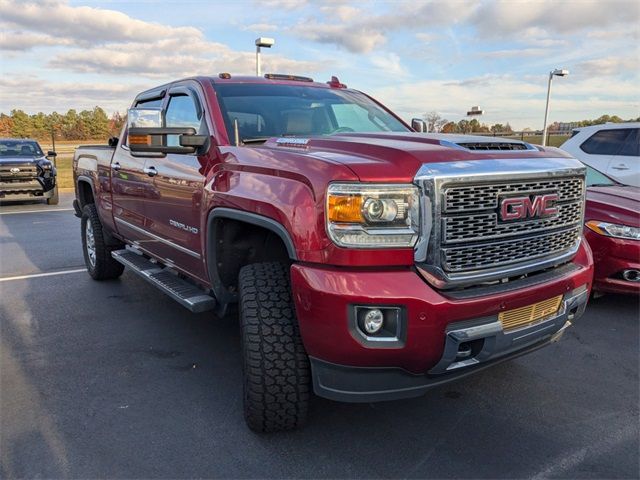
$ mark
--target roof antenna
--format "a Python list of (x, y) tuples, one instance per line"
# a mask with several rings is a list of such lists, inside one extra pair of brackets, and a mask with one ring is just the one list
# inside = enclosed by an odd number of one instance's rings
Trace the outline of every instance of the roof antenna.
[(236, 117), (234, 120), (234, 134), (235, 146), (239, 146), (240, 142), (239, 133), (238, 119)]

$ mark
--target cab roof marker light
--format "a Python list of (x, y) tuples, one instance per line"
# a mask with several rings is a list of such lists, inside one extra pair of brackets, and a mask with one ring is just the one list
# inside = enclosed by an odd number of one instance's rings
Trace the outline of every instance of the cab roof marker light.
[(267, 79), (272, 80), (287, 80), (292, 81), (311, 82), (315, 81), (309, 77), (300, 76), (285, 74), (276, 74), (268, 73), (263, 76)]
[(346, 84), (341, 83), (337, 76), (332, 76), (330, 81), (326, 82), (327, 84), (333, 88), (347, 88)]
[(226, 72), (222, 72), (224, 73), (219, 73), (219, 75), (218, 75), (220, 79), (229, 79), (231, 78), (231, 74)]

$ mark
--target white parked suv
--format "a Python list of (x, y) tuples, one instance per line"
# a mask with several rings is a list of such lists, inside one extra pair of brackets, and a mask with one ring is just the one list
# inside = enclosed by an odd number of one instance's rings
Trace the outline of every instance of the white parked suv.
[(640, 187), (640, 123), (610, 123), (574, 129), (572, 137), (560, 147), (571, 155), (597, 170), (605, 173), (622, 184)]

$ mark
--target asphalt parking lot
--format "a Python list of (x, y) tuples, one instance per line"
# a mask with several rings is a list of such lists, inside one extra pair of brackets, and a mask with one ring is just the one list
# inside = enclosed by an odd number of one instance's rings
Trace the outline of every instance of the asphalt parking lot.
[(269, 478), (298, 477), (385, 478), (638, 478), (639, 421), (639, 304), (633, 297), (608, 296), (595, 300), (559, 343), (446, 386), (438, 387), (422, 398), (377, 404), (342, 404), (315, 398), (307, 427), (301, 431), (259, 436), (246, 429), (242, 416), (239, 335), (235, 316), (220, 319), (208, 314), (192, 314), (129, 272), (116, 281), (95, 283), (83, 270), (78, 220), (70, 209), (71, 195), (65, 193), (57, 207), (34, 204), (0, 207), (0, 475), (4, 478), (170, 478), (216, 477)]

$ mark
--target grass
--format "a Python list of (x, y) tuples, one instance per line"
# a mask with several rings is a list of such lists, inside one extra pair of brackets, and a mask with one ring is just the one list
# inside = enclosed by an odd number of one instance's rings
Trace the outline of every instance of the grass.
[[(55, 161), (57, 170), (57, 178), (59, 188), (74, 188), (72, 165), (73, 155), (76, 148), (81, 145), (98, 144), (106, 144), (106, 140), (84, 140), (82, 141), (64, 141), (56, 142), (56, 148), (57, 156)], [(52, 149), (52, 146), (50, 142), (39, 142), (42, 149), (46, 152)]]
[[(542, 135), (525, 135), (524, 138), (520, 135), (516, 135), (512, 136), (506, 136), (503, 138), (510, 138), (524, 141), (531, 144), (541, 145), (542, 141)], [(553, 147), (560, 147), (564, 142), (571, 137), (567, 135), (550, 135), (548, 141), (548, 146)]]

